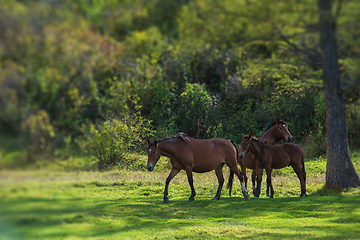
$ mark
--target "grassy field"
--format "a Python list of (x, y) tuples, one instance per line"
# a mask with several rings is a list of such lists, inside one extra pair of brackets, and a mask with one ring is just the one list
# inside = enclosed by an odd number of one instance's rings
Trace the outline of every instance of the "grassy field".
[[(360, 239), (360, 189), (352, 189), (345, 191), (324, 188), (325, 169), (326, 161), (320, 158), (305, 162), (308, 176), (307, 185), (309, 196), (301, 198), (299, 182), (291, 168), (274, 171), (274, 181), (275, 199), (265, 198), (264, 182), (261, 196), (257, 199), (250, 194), (251, 200), (246, 202), (242, 196), (239, 181), (235, 181), (232, 197), (224, 188), (220, 201), (211, 201), (217, 190), (217, 181), (214, 173), (195, 174), (194, 182), (197, 195), (192, 203), (187, 202), (190, 192), (185, 174), (181, 173), (171, 182), (169, 190), (170, 203), (162, 204), (164, 183), (169, 171), (165, 169), (152, 172), (143, 171), (69, 172), (49, 170), (14, 171), (0, 171), (0, 239), (216, 239), (356, 239)], [(360, 168), (360, 156), (355, 154), (352, 159), (359, 174)], [(228, 178), (228, 168), (224, 168), (224, 176)]]

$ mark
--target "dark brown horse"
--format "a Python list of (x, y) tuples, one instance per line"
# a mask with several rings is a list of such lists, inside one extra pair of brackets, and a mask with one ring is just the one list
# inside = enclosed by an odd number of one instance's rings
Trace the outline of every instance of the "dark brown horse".
[[(288, 125), (286, 121), (278, 119), (277, 121), (272, 124), (267, 128), (262, 136), (258, 138), (259, 141), (268, 143), (269, 144), (274, 145), (279, 142), (283, 140), (288, 142), (292, 142), (292, 136), (288, 130)], [(256, 179), (259, 172), (263, 173), (262, 169), (258, 169), (254, 159), (254, 155), (250, 152), (244, 158), (239, 160), (239, 165), (241, 166), (241, 170), (244, 175), (244, 181), (246, 189), (248, 180), (246, 167), (253, 170), (252, 175), (252, 181), (253, 195), (256, 188)], [(233, 177), (233, 173), (230, 171), (229, 181)], [(228, 184), (229, 192), (231, 196), (231, 189)]]
[(164, 203), (169, 202), (168, 193), (168, 187), (170, 182), (181, 170), (185, 170), (187, 174), (189, 184), (191, 188), (191, 195), (188, 201), (192, 202), (196, 194), (193, 184), (193, 179), (192, 172), (202, 173), (211, 171), (215, 169), (215, 171), (219, 184), (217, 192), (213, 200), (219, 200), (224, 181), (222, 170), (225, 163), (237, 175), (241, 183), (243, 196), (244, 196), (245, 200), (249, 200), (249, 196), (243, 182), (243, 177), (241, 171), (238, 169), (237, 164), (238, 153), (237, 146), (229, 140), (220, 138), (197, 140), (179, 133), (177, 136), (165, 138), (151, 142), (147, 150), (148, 157), (147, 168), (149, 171), (153, 171), (155, 166), (161, 155), (170, 158), (172, 168), (170, 173), (166, 180), (166, 183), (164, 193)]
[[(260, 141), (250, 135), (248, 136), (244, 136), (242, 141), (240, 145), (240, 158), (244, 158), (248, 152), (253, 153), (256, 163), (257, 167), (261, 169), (265, 169), (267, 176), (267, 193), (270, 187), (270, 198), (273, 198), (274, 192), (272, 184), (271, 177), (272, 169), (279, 169), (283, 168), (287, 166), (291, 166), (297, 175), (300, 181), (301, 191), (301, 196), (307, 196), (306, 187), (306, 175), (304, 163), (304, 154), (303, 149), (299, 146), (295, 144), (291, 143), (287, 143), (278, 145), (272, 145), (260, 142)], [(254, 196), (259, 197), (261, 190), (262, 171), (259, 171), (257, 178), (257, 186), (255, 190)]]

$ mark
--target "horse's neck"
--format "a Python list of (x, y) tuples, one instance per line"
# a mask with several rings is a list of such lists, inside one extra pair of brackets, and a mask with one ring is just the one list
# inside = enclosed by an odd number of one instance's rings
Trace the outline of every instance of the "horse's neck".
[(275, 131), (276, 129), (276, 124), (267, 131), (260, 137), (257, 139), (261, 141), (266, 141), (266, 143), (273, 145), (274, 145), (281, 140), (278, 135)]
[(254, 157), (259, 158), (262, 154), (263, 147), (262, 143), (261, 143), (257, 141), (252, 140), (251, 145), (251, 152), (256, 156)]
[(160, 154), (167, 157), (172, 158), (176, 156), (174, 156), (175, 152), (175, 149), (176, 141), (180, 140), (178, 139), (174, 139), (176, 138), (172, 139), (171, 139), (164, 141), (158, 143), (158, 149), (160, 150)]

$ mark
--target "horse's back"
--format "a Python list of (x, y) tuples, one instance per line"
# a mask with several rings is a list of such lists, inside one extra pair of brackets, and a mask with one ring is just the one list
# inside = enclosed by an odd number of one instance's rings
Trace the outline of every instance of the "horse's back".
[(291, 163), (288, 165), (294, 165), (292, 166), (299, 165), (300, 165), (303, 160), (304, 156), (304, 152), (302, 148), (298, 145), (293, 143), (284, 143), (286, 144), (282, 144), (284, 149), (287, 153), (287, 154), (290, 158), (291, 159)]
[(214, 138), (210, 139), (191, 139), (190, 147), (193, 149), (200, 149), (206, 151), (217, 151), (220, 149), (229, 149), (233, 150), (234, 149), (236, 150), (234, 145), (232, 144), (230, 140), (221, 138)]
[(301, 158), (304, 154), (304, 151), (303, 150), (299, 145), (292, 143), (284, 143), (286, 144), (282, 144), (279, 146), (283, 145), (283, 147), (290, 155), (295, 156), (301, 156)]
[(210, 171), (214, 169), (223, 162), (224, 162), (229, 158), (233, 159), (236, 165), (236, 149), (230, 141), (230, 140), (219, 138), (215, 138), (211, 139), (192, 139), (188, 142), (191, 153), (193, 160), (193, 172), (203, 172)]
[(283, 144), (276, 145), (264, 144), (264, 148), (262, 154), (262, 164), (270, 164), (271, 168), (275, 169), (279, 169), (283, 168), (287, 166), (292, 162), (293, 156), (298, 150), (298, 145), (291, 143), (287, 143)]
[(265, 145), (271, 152), (276, 153), (280, 153), (285, 151), (286, 152), (290, 154), (301, 154), (303, 153), (303, 149), (298, 145), (293, 143), (282, 143), (284, 144), (274, 145), (267, 144)]

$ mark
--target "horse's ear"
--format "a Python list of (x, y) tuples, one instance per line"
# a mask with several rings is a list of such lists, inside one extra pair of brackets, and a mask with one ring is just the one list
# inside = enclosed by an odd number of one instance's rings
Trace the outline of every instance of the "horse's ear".
[(150, 146), (150, 142), (151, 141), (147, 140), (148, 146)]
[(244, 134), (242, 134), (242, 138), (244, 139)]
[(280, 122), (280, 118), (278, 118), (276, 122), (276, 124), (279, 124)]
[(152, 142), (148, 140), (147, 141), (149, 147), (155, 145), (153, 146), (157, 146), (157, 141), (155, 140)]
[(251, 139), (252, 135), (251, 137), (251, 132), (249, 135), (249, 139)]

